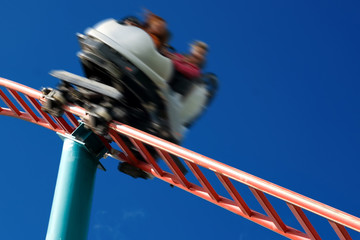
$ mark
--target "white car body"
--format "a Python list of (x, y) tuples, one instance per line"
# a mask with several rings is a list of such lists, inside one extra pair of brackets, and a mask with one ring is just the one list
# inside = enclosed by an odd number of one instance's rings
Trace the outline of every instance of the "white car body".
[(174, 76), (174, 68), (171, 60), (165, 57), (158, 52), (150, 36), (143, 30), (134, 26), (128, 26), (119, 24), (115, 19), (107, 19), (97, 24), (92, 28), (88, 28), (85, 32), (86, 35), (101, 41), (119, 53), (139, 69), (158, 86), (166, 100), (167, 113), (170, 128), (173, 136), (180, 142), (183, 138), (186, 131), (186, 124), (192, 121), (201, 114), (205, 107), (208, 97), (208, 92), (205, 84), (198, 83), (191, 88), (189, 92), (182, 96), (171, 89), (168, 83)]

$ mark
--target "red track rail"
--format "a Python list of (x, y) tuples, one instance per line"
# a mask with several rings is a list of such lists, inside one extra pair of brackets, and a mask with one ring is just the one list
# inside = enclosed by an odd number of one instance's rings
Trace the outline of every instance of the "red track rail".
[[(317, 240), (321, 238), (305, 214), (304, 210), (322, 217), (328, 221), (339, 239), (346, 240), (352, 239), (347, 230), (351, 229), (360, 233), (360, 219), (314, 200), (229, 166), (153, 136), (118, 122), (112, 122), (110, 126), (109, 134), (117, 146), (113, 147), (103, 140), (109, 151), (109, 155), (119, 160), (128, 162), (136, 166), (160, 179), (180, 188), (263, 226), (288, 238), (298, 240), (313, 239)], [(43, 100), (41, 92), (15, 82), (0, 78), (0, 97), (6, 106), (0, 106), (0, 115), (4, 115), (19, 118), (42, 126), (63, 134), (70, 133), (79, 125), (77, 118), (85, 116), (86, 112), (81, 108), (74, 106), (66, 106), (64, 117), (57, 118), (49, 115), (41, 110), (41, 101)], [(280, 217), (266, 195), (272, 196), (285, 202), (304, 230), (297, 230), (287, 225)], [(235, 184), (247, 185), (267, 215), (252, 210), (240, 194)], [(224, 188), (231, 198), (223, 197), (210, 182), (210, 178), (205, 176), (204, 171), (217, 176)], [(184, 176), (171, 157), (171, 155), (179, 157), (188, 167), (190, 173)], [(161, 167), (149, 151), (149, 147), (156, 150), (157, 154), (168, 166), (167, 170)], [(146, 162), (137, 160), (138, 152)], [(190, 176), (195, 176), (194, 180), (190, 180)], [(8, 94), (1, 90), (6, 89)]]

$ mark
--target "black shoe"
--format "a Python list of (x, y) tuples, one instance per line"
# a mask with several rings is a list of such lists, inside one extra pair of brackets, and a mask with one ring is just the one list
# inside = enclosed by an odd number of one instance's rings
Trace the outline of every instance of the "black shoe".
[(145, 179), (150, 179), (154, 178), (154, 176), (126, 162), (121, 162), (123, 163), (119, 163), (118, 168), (119, 171), (131, 176), (134, 178), (140, 178), (138, 177)]

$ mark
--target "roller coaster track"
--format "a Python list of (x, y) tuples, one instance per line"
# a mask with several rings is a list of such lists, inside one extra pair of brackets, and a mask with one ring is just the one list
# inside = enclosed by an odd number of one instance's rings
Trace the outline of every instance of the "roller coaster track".
[[(294, 192), (219, 162), (148, 134), (118, 122), (112, 122), (109, 126), (109, 134), (114, 144), (109, 144), (106, 140), (102, 139), (108, 150), (108, 155), (121, 161), (125, 161), (151, 174), (160, 179), (245, 218), (288, 238), (298, 240), (313, 239), (317, 240), (322, 239), (309, 219), (305, 214), (312, 214), (320, 216), (324, 221), (328, 221), (338, 238), (347, 240), (352, 239), (348, 230), (360, 232), (360, 219), (356, 217)], [(41, 104), (44, 100), (41, 92), (12, 81), (0, 78), (0, 114), (25, 120), (62, 134), (71, 134), (79, 124), (78, 119), (85, 116), (85, 110), (76, 106), (66, 106), (64, 117), (54, 117), (49, 115), (41, 110)], [(286, 204), (293, 214), (303, 229), (299, 230), (289, 226), (285, 222), (279, 215), (270, 201), (274, 199)], [(240, 194), (239, 186), (247, 187), (261, 206), (266, 214), (259, 213), (251, 208)], [(190, 168), (190, 173), (185, 176), (172, 159), (171, 154), (178, 157)], [(150, 145), (165, 163), (162, 167), (148, 150)], [(216, 179), (215, 175), (220, 181), (224, 195), (219, 190), (215, 190), (215, 184), (211, 184), (211, 180)], [(137, 159), (134, 149), (140, 153), (146, 162)]]

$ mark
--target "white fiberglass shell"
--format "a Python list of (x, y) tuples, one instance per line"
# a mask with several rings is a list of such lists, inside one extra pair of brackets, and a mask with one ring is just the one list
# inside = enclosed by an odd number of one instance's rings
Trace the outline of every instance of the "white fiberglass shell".
[(184, 124), (191, 122), (204, 110), (207, 99), (207, 93), (206, 86), (202, 84), (194, 86), (186, 95), (184, 98), (179, 97), (179, 94), (172, 91), (167, 83), (173, 76), (174, 68), (171, 60), (158, 53), (151, 38), (146, 32), (139, 28), (132, 26), (127, 26), (119, 24), (115, 19), (108, 19), (97, 24), (92, 28), (88, 28), (85, 32), (86, 35), (97, 39), (106, 44), (121, 54), (149, 77), (162, 91), (163, 96), (167, 99), (166, 103), (167, 107), (167, 113), (169, 120), (169, 125), (173, 134), (180, 142), (186, 131)]
[(166, 82), (173, 76), (173, 66), (171, 60), (158, 53), (150, 36), (146, 32), (139, 28), (132, 26), (127, 26), (119, 24), (115, 19), (108, 19), (96, 24), (93, 28), (89, 28), (84, 32), (89, 36), (96, 38), (100, 40), (117, 51), (121, 54), (136, 66), (155, 82), (161, 89), (165, 90), (167, 86)]
[(203, 111), (208, 97), (208, 92), (205, 85), (201, 84), (202, 85), (198, 85), (194, 86), (184, 99), (182, 101), (182, 107), (180, 111), (179, 116), (181, 118), (180, 122), (183, 124), (191, 122), (199, 115), (199, 113)]

